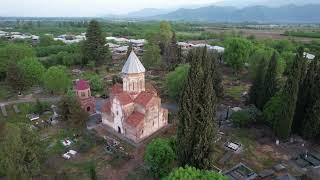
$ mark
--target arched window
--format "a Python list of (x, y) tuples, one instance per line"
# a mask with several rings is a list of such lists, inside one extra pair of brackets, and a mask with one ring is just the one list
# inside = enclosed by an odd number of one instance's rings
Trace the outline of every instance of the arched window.
[(134, 92), (135, 88), (135, 82), (131, 83), (133, 84), (133, 89), (132, 89)]

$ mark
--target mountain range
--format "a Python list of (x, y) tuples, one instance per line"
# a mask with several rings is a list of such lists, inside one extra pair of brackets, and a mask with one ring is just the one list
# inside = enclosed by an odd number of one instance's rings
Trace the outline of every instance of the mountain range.
[[(320, 23), (320, 4), (319, 0), (287, 0), (283, 1), (279, 0), (241, 0), (241, 4), (238, 0), (225, 0), (210, 5), (196, 6), (197, 7), (184, 6), (188, 8), (165, 9), (149, 8), (129, 13), (122, 17), (130, 18), (134, 18), (148, 20), (162, 20), (185, 21), (194, 21), (217, 22), (249, 22), (272, 23)], [(286, 4), (291, 3), (293, 4)]]
[(293, 5), (289, 5), (277, 7), (258, 6), (254, 6), (242, 8), (239, 9), (234, 7), (226, 6), (221, 7), (219, 6), (211, 6), (194, 9), (179, 9), (173, 12), (166, 14), (149, 17), (151, 19), (192, 21), (224, 22), (255, 22), (294, 23), (320, 23), (320, 4), (310, 4), (301, 6)]

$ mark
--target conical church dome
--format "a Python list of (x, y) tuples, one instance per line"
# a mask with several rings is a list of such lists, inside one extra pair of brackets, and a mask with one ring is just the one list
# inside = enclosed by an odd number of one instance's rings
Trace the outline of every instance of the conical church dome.
[(143, 73), (145, 72), (145, 68), (144, 67), (134, 52), (135, 51), (132, 51), (129, 56), (126, 62), (123, 67), (121, 72), (125, 74), (139, 73)]

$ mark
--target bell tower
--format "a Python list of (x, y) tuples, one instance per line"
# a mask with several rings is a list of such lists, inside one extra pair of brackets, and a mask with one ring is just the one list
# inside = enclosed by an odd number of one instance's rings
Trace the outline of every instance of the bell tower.
[(125, 64), (122, 69), (121, 73), (123, 81), (123, 91), (133, 94), (137, 94), (143, 91), (145, 91), (145, 69), (144, 67), (134, 52), (135, 51), (132, 51), (129, 56)]

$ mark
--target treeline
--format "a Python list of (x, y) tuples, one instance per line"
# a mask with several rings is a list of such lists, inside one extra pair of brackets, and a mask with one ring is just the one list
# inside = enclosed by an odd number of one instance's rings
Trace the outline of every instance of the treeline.
[(285, 30), (284, 35), (289, 36), (301, 37), (314, 38), (320, 38), (320, 32), (318, 31), (286, 31)]

